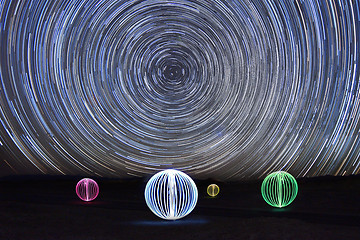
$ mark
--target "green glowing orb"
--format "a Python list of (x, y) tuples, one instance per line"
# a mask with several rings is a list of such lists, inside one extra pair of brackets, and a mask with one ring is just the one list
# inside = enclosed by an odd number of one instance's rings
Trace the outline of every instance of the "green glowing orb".
[(290, 174), (286, 172), (282, 171), (278, 171), (270, 174), (263, 180), (261, 188), (261, 192), (264, 199), (271, 206), (280, 208), (288, 206), (296, 197), (298, 192), (298, 186), (296, 181), (294, 177)]
[(209, 196), (213, 197), (217, 196), (220, 190), (218, 186), (219, 185), (214, 184), (210, 184), (207, 188), (207, 192)]

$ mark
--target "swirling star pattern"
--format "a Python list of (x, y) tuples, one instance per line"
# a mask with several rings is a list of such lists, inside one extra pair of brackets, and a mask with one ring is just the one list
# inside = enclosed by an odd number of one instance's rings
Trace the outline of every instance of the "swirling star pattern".
[(357, 174), (360, 170), (360, 92), (359, 69), (360, 10), (359, 1), (349, 0), (246, 0), (240, 1), (218, 0), (116, 0), (46, 0), (18, 1), (0, 0), (0, 7), (0, 63), (1, 149), (12, 158), (2, 159), (2, 165), (12, 169), (10, 174), (38, 174), (93, 175), (111, 177), (146, 176), (163, 169), (172, 168), (184, 171), (196, 178), (212, 178), (222, 180), (236, 180), (263, 177), (271, 172), (279, 170), (287, 171), (297, 177), (308, 176)]

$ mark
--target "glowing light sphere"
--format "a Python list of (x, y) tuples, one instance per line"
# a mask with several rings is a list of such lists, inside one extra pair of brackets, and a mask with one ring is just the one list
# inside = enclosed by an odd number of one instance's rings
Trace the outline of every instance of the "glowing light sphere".
[(261, 192), (264, 199), (271, 206), (280, 208), (288, 206), (292, 201), (296, 198), (298, 190), (298, 186), (296, 181), (294, 177), (290, 174), (286, 172), (282, 171), (278, 171), (270, 174), (264, 179), (261, 188)]
[(95, 199), (98, 196), (99, 192), (99, 187), (97, 183), (93, 180), (89, 178), (84, 178), (77, 183), (76, 188), (76, 192), (79, 198), (84, 201), (91, 201)]
[(207, 188), (207, 192), (209, 196), (214, 197), (218, 195), (220, 190), (218, 186), (219, 185), (214, 184), (210, 184)]
[(171, 169), (162, 171), (154, 175), (148, 182), (145, 189), (145, 200), (147, 205), (154, 214), (159, 217), (168, 220), (175, 220), (186, 216), (194, 209), (198, 198), (198, 191), (195, 183), (189, 176), (182, 172)]

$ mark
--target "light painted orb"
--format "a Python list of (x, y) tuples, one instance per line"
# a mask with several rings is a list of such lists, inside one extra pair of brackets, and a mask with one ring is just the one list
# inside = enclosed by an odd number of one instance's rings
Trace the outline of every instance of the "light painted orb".
[(219, 185), (214, 184), (210, 184), (207, 188), (207, 192), (209, 196), (214, 197), (218, 195), (220, 190), (218, 186)]
[(91, 201), (95, 199), (98, 196), (99, 192), (99, 187), (97, 183), (93, 180), (89, 178), (84, 178), (79, 181), (76, 186), (76, 192), (79, 198), (84, 201)]
[(145, 189), (145, 200), (147, 205), (154, 214), (159, 217), (168, 220), (176, 220), (186, 216), (194, 209), (198, 198), (198, 190), (193, 180), (189, 176), (182, 172), (176, 170), (169, 169), (160, 172), (154, 175), (148, 182)]
[(264, 199), (271, 206), (280, 208), (288, 206), (296, 198), (298, 191), (298, 186), (296, 181), (294, 177), (290, 174), (286, 172), (282, 171), (278, 171), (270, 174), (264, 179), (261, 188), (261, 192)]

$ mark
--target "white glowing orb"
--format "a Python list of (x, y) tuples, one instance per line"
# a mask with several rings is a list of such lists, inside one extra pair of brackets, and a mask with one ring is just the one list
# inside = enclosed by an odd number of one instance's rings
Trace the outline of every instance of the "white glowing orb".
[(195, 183), (189, 176), (182, 172), (170, 169), (162, 171), (154, 175), (148, 182), (145, 189), (145, 199), (146, 203), (152, 212), (159, 217), (168, 220), (175, 220), (186, 216), (194, 209), (198, 198), (198, 191)]

